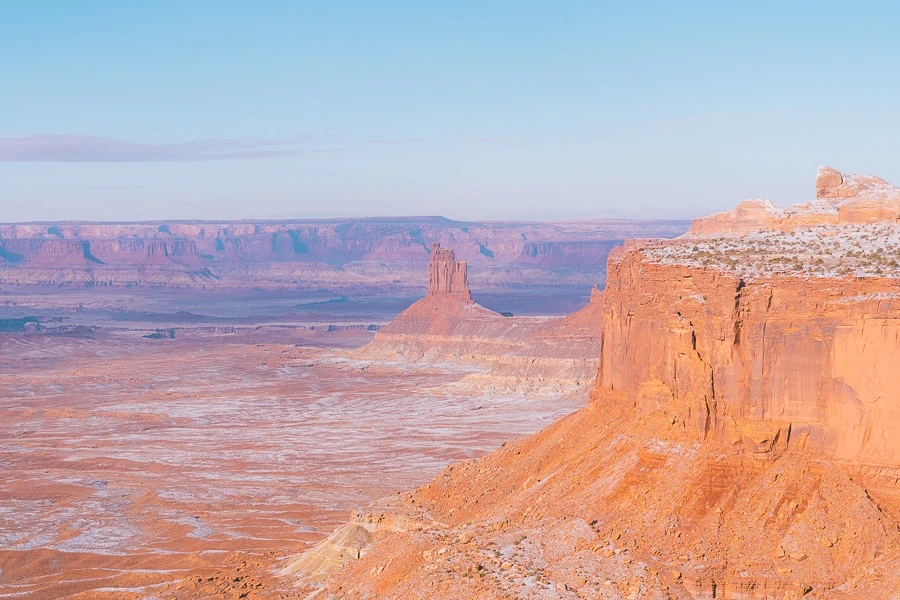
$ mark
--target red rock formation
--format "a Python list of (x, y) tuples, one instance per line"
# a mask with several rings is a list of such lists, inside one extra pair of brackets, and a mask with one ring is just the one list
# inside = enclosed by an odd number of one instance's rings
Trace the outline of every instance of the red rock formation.
[[(684, 240), (658, 243), (633, 242), (610, 254), (601, 363), (595, 397), (612, 390), (626, 394), (640, 416), (673, 426), (665, 429), (692, 439), (757, 453), (796, 450), (886, 469), (900, 469), (900, 408), (896, 390), (900, 389), (900, 264), (889, 259), (897, 236), (894, 211), (900, 191), (876, 177), (845, 176), (833, 169), (822, 168), (817, 179), (818, 207), (829, 206), (828, 223), (801, 224), (800, 217), (814, 215), (813, 205), (801, 205), (769, 225), (788, 234), (748, 236), (743, 243), (728, 236), (744, 228), (758, 230), (765, 221), (732, 210), (732, 223), (719, 214), (699, 223)], [(866, 277), (841, 277), (840, 272), (853, 272)]]
[(816, 182), (816, 198), (832, 198), (841, 197), (838, 191), (843, 182), (843, 174), (839, 171), (830, 167), (825, 166), (818, 170)]
[(467, 303), (472, 303), (467, 277), (466, 261), (456, 261), (455, 254), (452, 249), (442, 249), (439, 243), (434, 243), (431, 248), (431, 256), (429, 267), (428, 295), (455, 298)]
[(690, 235), (709, 235), (719, 233), (730, 233), (737, 234), (756, 230), (772, 228), (776, 226), (779, 215), (777, 207), (771, 202), (767, 200), (746, 200), (730, 211), (694, 220), (690, 230)]
[(454, 252), (435, 244), (432, 249), (427, 295), (402, 312), (393, 322), (379, 331), (372, 342), (353, 354), (358, 358), (371, 360), (450, 361), (483, 368), (483, 376), (469, 378), (472, 386), (482, 388), (524, 388), (581, 389), (595, 377), (599, 348), (599, 313), (602, 306), (602, 292), (593, 289), (589, 306), (567, 317), (505, 317), (474, 302), (468, 287), (466, 261), (456, 262)]
[(885, 180), (871, 175), (860, 176), (856, 175), (846, 176), (839, 171), (830, 167), (822, 167), (818, 170), (816, 182), (816, 199), (852, 199), (871, 190), (891, 186)]
[[(325, 582), (322, 598), (408, 597), (441, 598), (641, 597), (710, 599), (897, 598), (900, 589), (900, 395), (900, 264), (884, 263), (879, 276), (843, 277), (826, 273), (791, 275), (770, 262), (749, 270), (739, 267), (743, 247), (735, 234), (768, 226), (783, 232), (773, 254), (792, 253), (792, 261), (821, 252), (823, 230), (894, 249), (893, 189), (876, 178), (845, 177), (827, 170), (819, 174), (817, 201), (784, 212), (759, 203), (694, 224), (693, 237), (670, 242), (632, 241), (610, 255), (606, 293), (594, 309), (602, 322), (602, 350), (591, 405), (528, 439), (511, 444), (480, 460), (453, 466), (429, 484), (395, 501), (394, 511), (413, 525), (364, 549), (364, 556)], [(690, 252), (701, 252), (700, 243), (732, 252), (731, 261), (704, 266)], [(858, 255), (857, 245), (836, 245), (826, 251)], [(845, 212), (869, 205), (881, 212)]]
[(767, 229), (790, 231), (800, 227), (809, 227), (819, 225), (860, 224), (900, 220), (900, 190), (880, 178), (869, 175), (845, 175), (831, 167), (821, 167), (818, 172), (816, 183), (816, 200), (799, 204), (781, 210), (768, 200), (748, 200), (741, 203), (733, 210), (694, 220), (689, 233), (695, 236), (738, 234)]
[(780, 276), (749, 281), (710, 269), (648, 263), (637, 244), (611, 256), (603, 330), (603, 345), (596, 397), (606, 390), (623, 392), (631, 399), (638, 414), (670, 424), (688, 438), (762, 453), (793, 448), (838, 458), (900, 469), (900, 409), (895, 392), (900, 388), (900, 296), (895, 279), (811, 279)]

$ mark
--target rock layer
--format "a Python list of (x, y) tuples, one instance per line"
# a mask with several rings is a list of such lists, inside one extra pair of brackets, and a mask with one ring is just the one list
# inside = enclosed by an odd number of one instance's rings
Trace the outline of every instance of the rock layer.
[(900, 297), (895, 280), (874, 278), (822, 279), (775, 277), (749, 281), (708, 269), (655, 264), (646, 260), (638, 243), (610, 257), (610, 275), (603, 321), (603, 348), (597, 386), (599, 390), (621, 391), (629, 396), (638, 414), (677, 424), (689, 439), (739, 446), (755, 453), (795, 448), (841, 459), (900, 469), (900, 337)]
[(896, 283), (900, 269), (891, 266), (883, 276), (792, 275), (765, 265), (744, 278), (740, 269), (660, 251), (670, 244), (686, 245), (766, 228), (795, 232), (793, 253), (804, 257), (804, 243), (816, 245), (821, 226), (869, 227), (872, 215), (880, 215), (877, 227), (862, 230), (889, 240), (894, 189), (875, 178), (858, 178), (824, 170), (817, 181), (818, 200), (780, 212), (762, 202), (697, 223), (688, 238), (672, 242), (633, 241), (610, 255), (606, 295), (597, 298), (603, 343), (591, 404), (532, 437), (508, 445), (483, 459), (449, 467), (435, 481), (405, 496), (393, 510), (419, 526), (390, 535), (366, 548), (365, 555), (328, 579), (319, 592), (325, 598), (408, 597), (435, 598), (608, 598), (698, 599), (895, 598), (900, 591), (900, 485), (900, 295)]

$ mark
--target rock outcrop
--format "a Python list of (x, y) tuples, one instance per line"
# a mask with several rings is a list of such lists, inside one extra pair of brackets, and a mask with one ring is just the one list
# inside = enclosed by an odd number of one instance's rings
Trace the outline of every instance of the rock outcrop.
[(466, 261), (456, 261), (455, 253), (450, 249), (442, 249), (439, 243), (434, 243), (431, 248), (431, 257), (428, 272), (429, 277), (428, 286), (428, 296), (437, 296), (455, 298), (467, 303), (472, 303), (468, 282)]
[[(900, 265), (883, 261), (875, 268), (842, 275), (837, 269), (809, 270), (802, 265), (827, 253), (839, 261), (873, 253), (843, 242), (864, 239), (878, 248), (891, 248), (899, 227), (891, 213), (895, 190), (876, 178), (858, 178), (822, 170), (815, 201), (780, 212), (767, 204), (747, 205), (725, 217), (701, 220), (687, 237), (669, 242), (635, 240), (610, 254), (606, 292), (596, 295), (603, 340), (591, 405), (529, 438), (511, 444), (482, 459), (450, 467), (431, 483), (405, 496), (394, 511), (424, 526), (387, 537), (367, 548), (366, 554), (329, 578), (319, 592), (323, 598), (408, 597), (522, 598), (579, 597), (714, 599), (895, 598), (900, 591), (900, 385)], [(747, 240), (754, 240), (753, 268), (742, 267)], [(821, 248), (827, 230), (840, 242)], [(778, 245), (759, 244), (775, 231)], [(757, 261), (768, 252), (780, 260)], [(854, 212), (865, 205), (876, 212)]]
[(482, 391), (489, 388), (548, 390), (584, 389), (595, 377), (599, 348), (599, 315), (603, 294), (595, 288), (587, 307), (567, 317), (526, 317), (504, 316), (473, 302), (468, 284), (466, 261), (456, 261), (454, 252), (436, 245), (432, 248), (427, 295), (402, 312), (392, 323), (380, 330), (370, 344), (352, 353), (356, 359), (450, 362), (474, 368), (477, 372), (465, 380), (470, 389)]
[(689, 233), (694, 236), (704, 236), (728, 234), (739, 234), (766, 229), (770, 230), (789, 231), (799, 228), (826, 225), (867, 224), (878, 222), (897, 222), (900, 218), (900, 189), (875, 176), (867, 175), (846, 175), (830, 167), (821, 167), (817, 175), (815, 200), (795, 205), (786, 209), (780, 209), (768, 200), (746, 200), (730, 211), (693, 220)]
[(639, 414), (681, 430), (686, 440), (707, 441), (760, 453), (798, 449), (838, 459), (900, 469), (900, 314), (900, 293), (896, 280), (883, 278), (808, 278), (783, 275), (752, 280), (706, 268), (654, 264), (646, 259), (638, 243), (612, 255), (603, 324), (603, 346), (596, 396), (607, 390), (625, 393)]
[[(739, 226), (750, 228), (739, 241), (733, 238), (733, 229), (695, 231), (673, 242), (630, 242), (610, 255), (601, 363), (595, 396), (613, 390), (627, 395), (638, 414), (681, 429), (686, 438), (762, 453), (797, 450), (837, 460), (900, 472), (900, 374), (900, 265), (896, 260), (900, 239), (900, 227), (892, 213), (900, 191), (877, 177), (848, 176), (824, 167), (817, 177), (817, 201), (785, 210), (786, 215), (809, 215), (815, 202), (827, 203), (829, 223), (794, 224), (783, 232), (784, 221), (773, 224), (744, 215)], [(769, 225), (780, 232), (765, 231)]]

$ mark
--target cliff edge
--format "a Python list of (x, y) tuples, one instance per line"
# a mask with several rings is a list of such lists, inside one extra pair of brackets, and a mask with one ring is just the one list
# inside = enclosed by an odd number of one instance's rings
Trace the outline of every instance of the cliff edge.
[(895, 188), (877, 178), (847, 176), (826, 169), (819, 172), (815, 200), (783, 210), (762, 202), (705, 220), (677, 241), (632, 240), (609, 256), (607, 288), (590, 315), (602, 322), (600, 359), (590, 405), (528, 438), (511, 443), (484, 458), (450, 466), (429, 484), (393, 499), (389, 512), (404, 518), (404, 528), (383, 534), (313, 592), (324, 598), (410, 597), (429, 598), (650, 598), (657, 600), (849, 598), (892, 599), (900, 594), (900, 328), (900, 225), (894, 212)]

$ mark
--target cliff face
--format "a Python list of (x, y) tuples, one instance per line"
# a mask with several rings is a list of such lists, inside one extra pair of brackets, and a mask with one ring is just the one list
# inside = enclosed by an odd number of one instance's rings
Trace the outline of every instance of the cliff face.
[(761, 453), (794, 449), (820, 453), (834, 458), (900, 468), (900, 401), (900, 296), (895, 279), (831, 279), (772, 277), (749, 281), (711, 269), (654, 264), (644, 257), (639, 244), (634, 244), (610, 257), (607, 297), (603, 318), (603, 347), (595, 397), (606, 390), (626, 393), (641, 416), (656, 418), (670, 435), (680, 432), (689, 439), (710, 441)]
[[(900, 338), (900, 267), (896, 260), (900, 230), (893, 212), (900, 190), (873, 176), (849, 176), (823, 167), (816, 181), (817, 200), (780, 211), (782, 219), (766, 223), (759, 212), (776, 213), (772, 204), (756, 204), (757, 212), (736, 210), (731, 224), (716, 216), (696, 222), (690, 233), (677, 240), (662, 242), (633, 241), (610, 254), (607, 299), (603, 321), (604, 341), (595, 397), (606, 391), (622, 391), (631, 399), (638, 414), (669, 424), (668, 433), (678, 430), (689, 438), (763, 453), (791, 449), (814, 452), (835, 459), (891, 468), (900, 467)], [(738, 239), (732, 234), (743, 227), (751, 229)]]
[(46, 223), (0, 224), (0, 285), (54, 285), (293, 288), (300, 287), (421, 286), (433, 243), (451, 244), (468, 265), (477, 265), (479, 285), (589, 285), (602, 281), (607, 252), (624, 238), (637, 234), (670, 237), (685, 232), (687, 222), (611, 221), (551, 223), (458, 222), (436, 217), (417, 218), (226, 222), (86, 223)]

